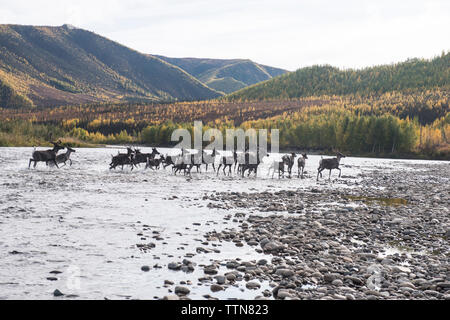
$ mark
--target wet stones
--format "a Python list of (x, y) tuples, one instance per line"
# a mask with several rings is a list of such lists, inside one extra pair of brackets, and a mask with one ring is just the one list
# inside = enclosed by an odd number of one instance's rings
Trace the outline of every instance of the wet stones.
[(448, 229), (445, 231), (445, 235), (444, 236), (448, 239), (450, 239), (450, 229)]
[(188, 295), (190, 293), (190, 289), (186, 288), (188, 287), (180, 286), (176, 286), (175, 289), (175, 294), (181, 296)]
[(55, 289), (53, 293), (53, 296), (56, 297), (64, 296), (64, 295), (59, 289)]
[(217, 268), (215, 265), (208, 265), (210, 266), (205, 266), (203, 270), (205, 274), (214, 275), (218, 273)]
[(182, 264), (180, 263), (174, 262), (172, 262), (168, 264), (168, 268), (169, 270), (173, 270), (176, 271), (181, 270)]
[(400, 273), (411, 273), (411, 269), (407, 267), (401, 266), (393, 266), (391, 270), (393, 271), (391, 272)]
[(328, 273), (323, 275), (323, 280), (328, 283), (332, 283), (335, 280), (341, 277), (340, 276), (340, 275), (336, 273)]
[(257, 263), (258, 266), (262, 266), (267, 265), (267, 262), (269, 262), (265, 259), (260, 259)]
[[(252, 192), (218, 192), (205, 197), (226, 210), (243, 208), (252, 213), (242, 217), (233, 216), (227, 211), (223, 213), (226, 221), (232, 220), (233, 228), (207, 233), (208, 241), (212, 238), (234, 244), (248, 244), (256, 253), (265, 254), (267, 258), (243, 263), (239, 258), (220, 264), (233, 271), (225, 273), (226, 283), (215, 283), (221, 286), (246, 280), (246, 290), (253, 290), (266, 280), (274, 292), (266, 291), (276, 299), (319, 299), (330, 300), (381, 299), (442, 299), (449, 296), (448, 269), (448, 253), (450, 249), (447, 239), (450, 235), (448, 211), (450, 200), (445, 186), (448, 181), (448, 169), (441, 166), (411, 164), (412, 170), (385, 169), (381, 165), (378, 172), (366, 171), (362, 176), (349, 178), (360, 181), (336, 181), (329, 183), (322, 181), (313, 188), (307, 186), (291, 190)], [(339, 188), (342, 184), (351, 188)], [(268, 297), (264, 294), (260, 298)]]
[(145, 253), (153, 248), (155, 248), (156, 245), (153, 243), (148, 243), (146, 244), (136, 244), (136, 247), (141, 251)]
[(53, 270), (53, 271), (48, 272), (55, 275), (57, 274), (61, 274), (62, 272), (57, 270)]
[(280, 243), (276, 241), (270, 241), (261, 246), (262, 248), (265, 252), (275, 252), (279, 251), (283, 249), (283, 245)]
[(210, 290), (213, 292), (216, 292), (224, 290), (224, 287), (218, 284), (213, 284), (210, 286)]
[(216, 280), (217, 284), (221, 285), (225, 284), (225, 283), (227, 279), (225, 276), (219, 275), (214, 277)]
[(233, 269), (237, 268), (240, 264), (237, 261), (233, 260), (232, 261), (228, 261), (226, 264), (226, 267), (229, 269)]
[(260, 288), (261, 287), (260, 283), (254, 281), (250, 281), (246, 283), (246, 288), (251, 290), (255, 290)]
[(330, 283), (334, 286), (335, 286), (339, 287), (343, 285), (343, 281), (339, 279), (336, 279), (334, 280)]
[(230, 273), (225, 274), (226, 279), (231, 282), (234, 282), (236, 280), (237, 276), (235, 273), (232, 272)]
[(279, 299), (283, 299), (292, 298), (293, 296), (293, 295), (289, 289), (279, 289), (277, 292), (276, 297)]
[(360, 279), (356, 277), (352, 276), (347, 276), (343, 279), (346, 281), (352, 284), (359, 286), (363, 285), (364, 282)]
[(441, 290), (446, 291), (450, 289), (450, 281), (445, 281), (447, 282), (440, 282), (436, 284), (436, 288), (439, 290)]
[(285, 278), (291, 277), (294, 276), (295, 272), (289, 269), (281, 268), (282, 269), (277, 269), (275, 273), (278, 275), (280, 275)]
[(181, 262), (183, 263), (176, 262), (172, 262), (168, 264), (168, 268), (169, 270), (178, 271), (180, 270), (184, 272), (192, 272), (195, 270), (194, 263), (187, 259), (185, 259)]

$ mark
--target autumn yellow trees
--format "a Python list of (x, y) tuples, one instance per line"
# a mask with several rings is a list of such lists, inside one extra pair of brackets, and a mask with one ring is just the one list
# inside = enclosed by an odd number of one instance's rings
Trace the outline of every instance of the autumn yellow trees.
[(244, 102), (206, 101), (151, 105), (110, 105), (104, 104), (84, 106), (66, 106), (54, 109), (38, 109), (31, 111), (4, 109), (0, 111), (0, 145), (30, 145), (26, 141), (48, 141), (49, 137), (58, 135), (65, 138), (88, 143), (110, 144), (140, 143), (165, 146), (173, 144), (170, 140), (172, 132), (178, 128), (185, 128), (191, 131), (195, 120), (202, 120), (204, 128), (218, 128), (224, 135), (227, 128), (239, 127), (245, 129), (250, 128), (280, 129), (280, 147), (285, 148), (297, 148), (309, 150), (327, 150), (338, 149), (350, 154), (383, 155), (403, 155), (412, 154), (443, 158), (450, 158), (450, 131), (449, 90), (438, 88), (419, 91), (397, 92), (387, 92), (383, 94), (309, 97), (299, 99)]

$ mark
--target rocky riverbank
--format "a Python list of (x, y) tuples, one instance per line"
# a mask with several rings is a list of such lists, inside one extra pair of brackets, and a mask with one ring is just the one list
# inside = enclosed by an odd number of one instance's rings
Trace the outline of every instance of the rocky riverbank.
[[(273, 192), (227, 192), (207, 194), (203, 198), (209, 200), (208, 206), (212, 209), (240, 210), (234, 216), (228, 215), (223, 219), (238, 221), (240, 227), (209, 232), (205, 236), (207, 242), (226, 241), (241, 247), (244, 243), (253, 247), (255, 251), (267, 254), (267, 258), (256, 261), (243, 261), (237, 257), (233, 260), (217, 261), (208, 266), (204, 266), (205, 277), (199, 280), (210, 284), (212, 292), (224, 290), (240, 281), (245, 281), (247, 290), (259, 289), (262, 283), (269, 283), (270, 288), (263, 291), (256, 299), (413, 299), (450, 299), (449, 247), (450, 227), (450, 177), (448, 164), (421, 165), (413, 164), (406, 169), (389, 171), (375, 170), (345, 182), (347, 188), (337, 188), (334, 182), (323, 182), (315, 187)], [(227, 269), (221, 275), (220, 267)]]

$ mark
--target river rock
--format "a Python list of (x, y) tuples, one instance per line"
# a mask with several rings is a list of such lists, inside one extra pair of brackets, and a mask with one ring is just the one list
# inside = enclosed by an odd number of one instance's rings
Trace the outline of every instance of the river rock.
[(216, 270), (216, 266), (212, 265), (204, 267), (204, 273), (207, 274), (214, 275), (218, 273), (217, 268)]
[(257, 265), (262, 266), (267, 265), (267, 260), (265, 259), (260, 259), (259, 261), (258, 259)]
[(246, 283), (246, 288), (253, 290), (255, 289), (259, 289), (261, 287), (260, 283), (253, 281), (251, 281)]
[(288, 289), (279, 289), (277, 293), (277, 298), (281, 299), (292, 298), (292, 296), (290, 292), (289, 293)]
[(216, 280), (219, 285), (225, 284), (226, 280), (226, 277), (224, 276), (219, 275), (215, 277)]
[(172, 262), (168, 264), (168, 269), (172, 270), (176, 270), (176, 271), (181, 269), (182, 265), (180, 263), (174, 262)]
[(235, 281), (236, 279), (236, 275), (233, 273), (230, 273), (226, 274), (226, 279), (229, 281)]
[(340, 275), (336, 273), (328, 273), (323, 276), (324, 281), (328, 283), (332, 283), (332, 282), (340, 277)]
[(188, 295), (190, 292), (191, 291), (187, 288), (183, 286), (176, 286), (175, 289), (175, 294), (180, 295)]
[(277, 275), (281, 275), (283, 277), (291, 277), (295, 274), (294, 271), (293, 271), (289, 269), (277, 269), (276, 273)]
[(216, 292), (224, 290), (224, 287), (220, 285), (216, 284), (212, 284), (210, 287), (210, 288), (212, 292)]
[(278, 251), (282, 249), (283, 247), (283, 245), (277, 242), (273, 241), (267, 243), (263, 246), (263, 250), (269, 252)]
[(336, 279), (332, 281), (332, 285), (336, 286), (340, 286), (339, 287), (343, 285), (343, 281), (339, 279)]
[(55, 289), (53, 293), (53, 294), (55, 297), (64, 296), (64, 295), (59, 289)]

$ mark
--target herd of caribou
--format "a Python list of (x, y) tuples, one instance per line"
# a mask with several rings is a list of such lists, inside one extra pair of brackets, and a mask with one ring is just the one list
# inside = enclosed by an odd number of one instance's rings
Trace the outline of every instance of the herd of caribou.
[[(145, 163), (145, 169), (150, 168), (153, 170), (170, 166), (175, 175), (179, 172), (183, 171), (184, 175), (191, 175), (192, 168), (195, 167), (197, 172), (201, 171), (201, 165), (205, 165), (207, 171), (210, 164), (213, 168), (214, 172), (218, 175), (221, 167), (224, 175), (231, 175), (234, 165), (234, 170), (243, 177), (246, 172), (248, 177), (252, 172), (256, 176), (262, 158), (270, 155), (266, 152), (258, 151), (252, 153), (247, 150), (244, 152), (239, 152), (234, 149), (232, 156), (219, 156), (215, 148), (210, 155), (204, 151), (194, 153), (190, 153), (185, 149), (181, 149), (181, 154), (173, 156), (163, 155), (154, 147), (151, 153), (142, 153), (140, 149), (127, 147), (127, 153), (120, 153), (113, 155), (109, 167), (110, 170), (120, 166), (122, 170), (126, 166), (130, 166), (132, 170), (140, 165)], [(37, 162), (46, 162), (47, 165), (54, 165), (59, 168), (58, 164), (64, 163), (65, 166), (67, 162), (72, 165), (70, 154), (76, 151), (69, 146), (63, 147), (60, 141), (51, 143), (55, 146), (51, 149), (39, 151), (35, 149), (29, 161), (29, 167), (33, 161), (36, 168)], [(286, 171), (291, 176), (297, 155), (294, 153), (284, 155), (280, 160), (273, 161), (269, 167), (268, 176), (272, 170), (272, 179), (277, 172), (279, 178), (283, 177)], [(341, 175), (341, 169), (339, 168), (340, 160), (345, 157), (342, 153), (338, 152), (335, 158), (320, 159), (319, 163), (317, 181), (322, 175), (322, 170), (329, 169), (329, 179), (331, 179), (331, 171), (335, 169), (339, 170), (339, 178)], [(303, 178), (307, 155), (304, 153), (299, 155), (297, 162), (298, 172), (297, 176)], [(57, 155), (58, 151), (66, 148), (67, 152)], [(218, 155), (219, 157), (217, 171), (215, 165), (217, 164), (215, 160)]]
[[(71, 166), (73, 161), (69, 159), (72, 152), (76, 152), (69, 145), (65, 147), (61, 145), (61, 141), (57, 142), (50, 142), (55, 146), (51, 149), (39, 151), (35, 148), (32, 154), (32, 158), (29, 159), (29, 166), (30, 168), (31, 162), (35, 162), (33, 167), (36, 167), (37, 162), (46, 162), (46, 165), (53, 164), (59, 168), (58, 163), (64, 163), (65, 166), (68, 160)], [(57, 154), (59, 150), (63, 150), (65, 148), (67, 149), (66, 153), (58, 155)]]

